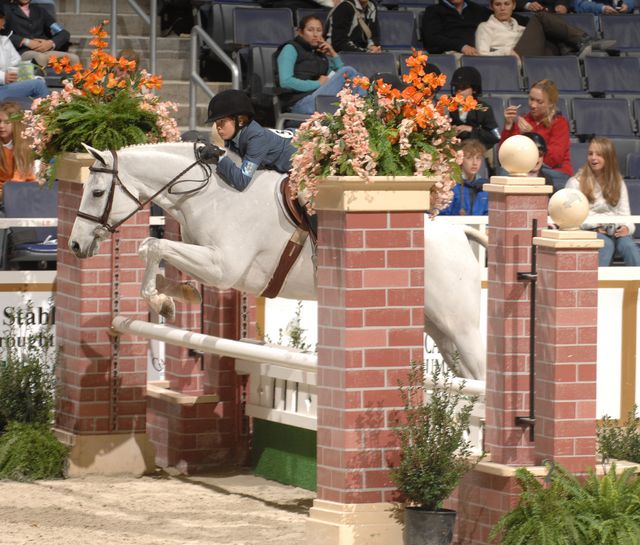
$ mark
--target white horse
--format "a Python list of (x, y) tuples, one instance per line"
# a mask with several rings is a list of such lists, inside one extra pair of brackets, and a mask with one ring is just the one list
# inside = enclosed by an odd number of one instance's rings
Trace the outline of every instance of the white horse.
[[(152, 309), (171, 320), (175, 311), (173, 297), (193, 302), (195, 297), (189, 286), (175, 285), (159, 275), (162, 259), (201, 283), (223, 289), (232, 288), (259, 295), (265, 288), (272, 276), (282, 252), (295, 230), (278, 203), (279, 186), (283, 175), (273, 171), (259, 171), (249, 187), (242, 193), (233, 190), (218, 178), (214, 169), (196, 159), (196, 146), (190, 143), (133, 146), (113, 153), (87, 148), (96, 160), (84, 189), (80, 207), (69, 241), (69, 248), (80, 258), (92, 257), (97, 251), (99, 243), (149, 201), (153, 201), (181, 224), (183, 242), (152, 238), (143, 241), (138, 252), (147, 265), (140, 292)], [(480, 269), (461, 227), (429, 222), (425, 232), (425, 330), (434, 339), (445, 359), (450, 362), (456, 353), (460, 354), (459, 374), (469, 378), (484, 379), (485, 353), (479, 329), (480, 295)], [(280, 297), (309, 300), (316, 299), (311, 243), (308, 239), (279, 292)]]

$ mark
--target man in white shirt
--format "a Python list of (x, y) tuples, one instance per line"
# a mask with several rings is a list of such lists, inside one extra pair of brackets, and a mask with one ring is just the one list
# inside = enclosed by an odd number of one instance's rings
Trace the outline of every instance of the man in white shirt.
[(615, 41), (607, 40), (594, 41), (580, 29), (567, 24), (559, 15), (543, 12), (535, 13), (524, 25), (512, 16), (515, 6), (515, 0), (492, 0), (490, 6), (493, 12), (487, 21), (479, 25), (476, 32), (476, 47), (480, 55), (515, 55), (519, 59), (524, 56), (541, 56), (571, 54), (586, 55), (593, 49), (607, 49), (614, 45)]

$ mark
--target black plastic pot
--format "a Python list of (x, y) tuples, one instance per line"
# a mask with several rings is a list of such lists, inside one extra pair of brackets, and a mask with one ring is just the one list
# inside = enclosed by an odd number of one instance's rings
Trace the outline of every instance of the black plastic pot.
[(404, 545), (450, 545), (452, 541), (456, 514), (455, 511), (443, 509), (435, 511), (431, 511), (416, 507), (407, 507), (405, 511), (404, 538)]

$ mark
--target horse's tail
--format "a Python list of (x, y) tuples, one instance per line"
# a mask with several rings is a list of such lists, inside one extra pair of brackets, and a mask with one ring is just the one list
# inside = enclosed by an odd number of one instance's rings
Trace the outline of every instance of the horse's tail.
[(464, 228), (465, 235), (471, 240), (481, 245), (486, 249), (488, 245), (488, 238), (486, 234), (472, 227), (465, 225)]

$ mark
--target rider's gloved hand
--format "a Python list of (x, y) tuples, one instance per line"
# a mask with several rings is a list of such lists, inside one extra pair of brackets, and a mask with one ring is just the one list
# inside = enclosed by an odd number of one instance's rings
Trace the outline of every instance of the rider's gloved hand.
[(207, 143), (198, 149), (198, 156), (199, 160), (209, 164), (218, 164), (219, 158), (225, 154), (225, 150), (216, 146), (212, 144)]

